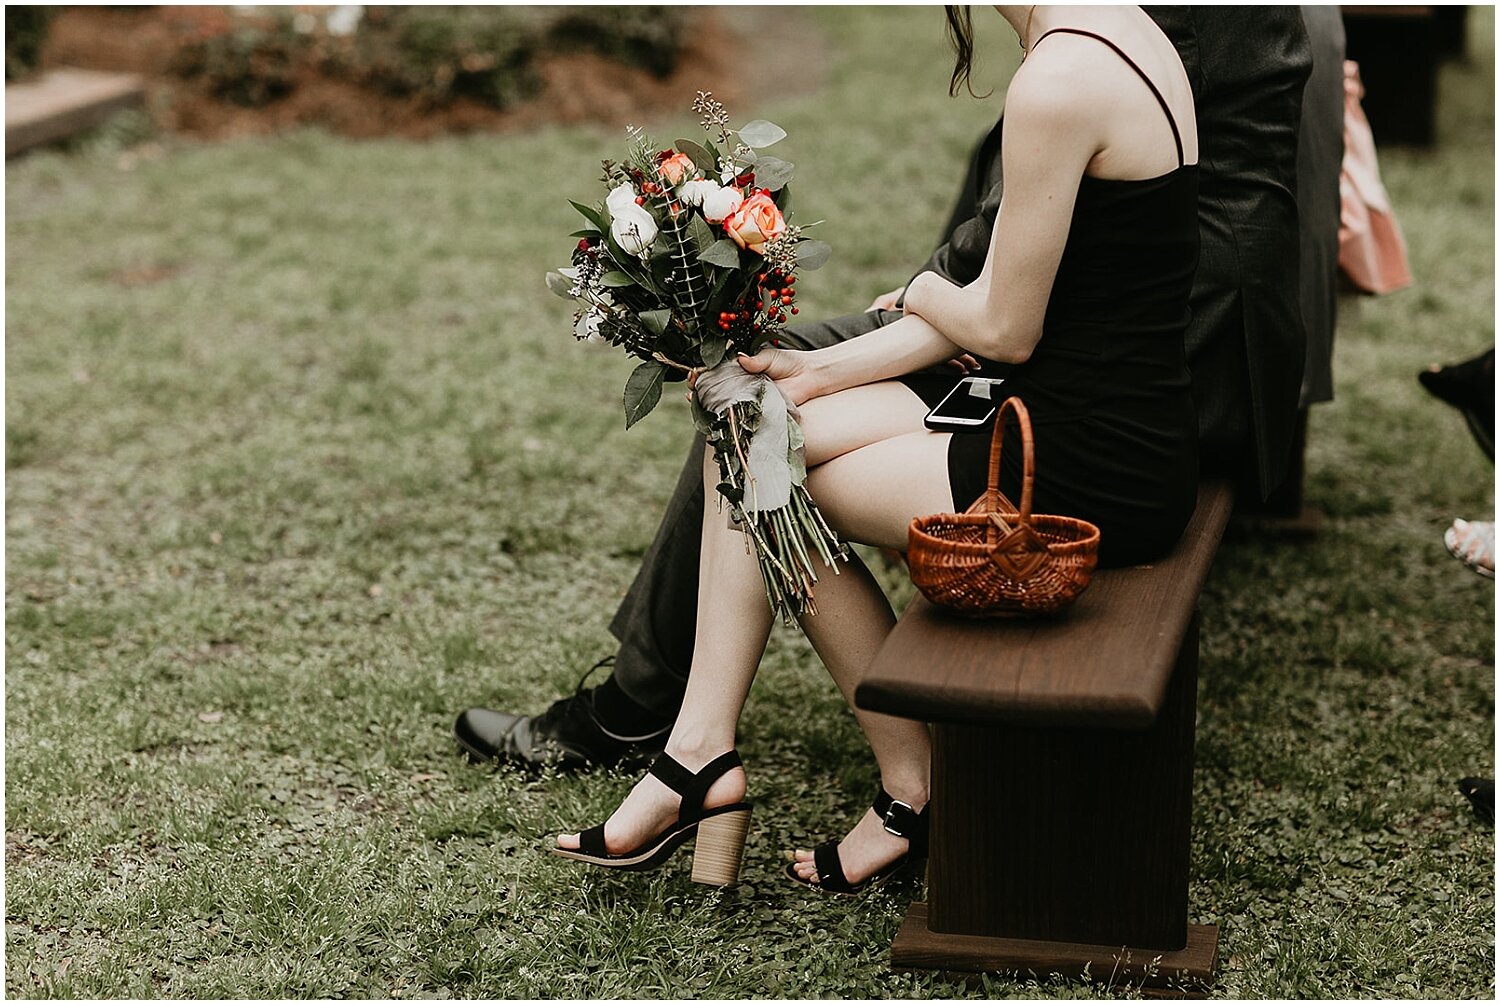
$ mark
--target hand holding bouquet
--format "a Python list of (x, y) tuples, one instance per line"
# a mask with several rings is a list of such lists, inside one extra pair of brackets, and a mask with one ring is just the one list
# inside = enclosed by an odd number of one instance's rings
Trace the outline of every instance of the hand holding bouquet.
[(788, 221), (793, 164), (761, 152), (786, 137), (782, 129), (761, 119), (731, 131), (723, 105), (701, 91), (693, 105), (710, 137), (701, 144), (683, 138), (662, 149), (632, 126), (630, 151), (623, 163), (604, 162), (605, 199), (593, 205), (573, 204), (589, 225), (578, 233), (571, 266), (547, 275), (552, 290), (577, 302), (574, 336), (617, 346), (641, 361), (626, 381), (624, 396), (627, 429), (658, 404), (664, 382), (697, 372), (693, 417), (715, 452), (720, 473), (718, 489), (755, 551), (772, 609), (786, 620), (811, 609), (815, 551), (828, 566), (848, 553), (823, 520), (806, 489), (801, 431), (796, 410), (767, 377), (746, 373), (735, 361), (735, 353), (755, 354), (772, 341), (791, 315), (796, 315), (796, 274), (822, 266), (832, 251), (826, 244), (803, 237), (803, 228)]

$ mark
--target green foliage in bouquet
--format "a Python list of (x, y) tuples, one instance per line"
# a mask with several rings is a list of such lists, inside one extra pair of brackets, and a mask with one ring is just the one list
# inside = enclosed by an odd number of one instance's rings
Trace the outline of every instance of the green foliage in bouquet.
[(772, 607), (786, 619), (811, 608), (811, 590), (817, 578), (812, 551), (831, 567), (845, 552), (806, 492), (801, 433), (795, 409), (766, 377), (747, 374), (733, 361), (736, 353), (754, 355), (770, 343), (795, 313), (797, 273), (819, 268), (832, 254), (828, 244), (806, 238), (803, 226), (789, 222), (794, 164), (763, 152), (787, 136), (777, 125), (760, 119), (733, 131), (721, 104), (702, 91), (694, 103), (708, 136), (702, 143), (680, 138), (664, 149), (634, 127), (625, 160), (604, 162), (602, 180), (608, 193), (601, 204), (572, 203), (588, 225), (577, 232), (571, 267), (548, 274), (548, 285), (557, 295), (576, 300), (575, 335), (582, 340), (609, 343), (641, 361), (626, 382), (623, 401), (627, 429), (657, 405), (665, 382), (696, 373), (695, 419), (715, 451), (721, 475), (719, 488), (735, 519), (753, 541)]

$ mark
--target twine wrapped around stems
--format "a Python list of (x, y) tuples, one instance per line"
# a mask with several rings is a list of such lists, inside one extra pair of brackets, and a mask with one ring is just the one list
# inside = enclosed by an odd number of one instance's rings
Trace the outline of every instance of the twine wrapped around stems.
[(818, 578), (811, 554), (815, 553), (838, 574), (837, 559), (846, 559), (849, 551), (828, 526), (805, 487), (806, 467), (798, 411), (768, 376), (748, 373), (732, 358), (699, 375), (695, 385), (698, 404), (711, 416), (708, 434), (721, 472), (720, 494), (731, 504), (731, 525), (743, 531), (756, 556), (770, 606), (786, 623), (805, 613), (816, 613), (812, 590)]

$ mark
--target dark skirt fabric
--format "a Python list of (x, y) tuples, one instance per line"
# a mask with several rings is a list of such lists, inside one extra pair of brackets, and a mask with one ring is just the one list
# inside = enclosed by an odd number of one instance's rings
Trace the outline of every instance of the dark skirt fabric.
[[(1104, 568), (1137, 565), (1160, 559), (1172, 549), (1191, 516), (1196, 502), (1198, 475), (1196, 444), (1192, 439), (1162, 438), (1151, 430), (1163, 428), (1193, 429), (1192, 400), (1184, 395), (1172, 408), (1186, 414), (1157, 417), (1145, 424), (1087, 416), (1071, 418), (1032, 414), (1035, 467), (1033, 511), (1082, 518), (1100, 527), (1100, 565)], [(993, 429), (993, 424), (979, 431), (952, 433), (947, 460), (950, 485), (957, 510), (963, 511), (985, 491)], [(1023, 468), (1023, 453), (1016, 423), (1009, 421), (1002, 450), (1000, 491), (1019, 505)], [(931, 408), (954, 387), (956, 377), (921, 373), (899, 379)], [(1008, 388), (1028, 402), (1025, 387)]]

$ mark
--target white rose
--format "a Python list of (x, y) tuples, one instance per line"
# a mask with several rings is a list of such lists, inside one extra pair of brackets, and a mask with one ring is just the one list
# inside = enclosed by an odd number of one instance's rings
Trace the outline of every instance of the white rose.
[(703, 216), (707, 221), (715, 223), (721, 222), (738, 208), (744, 199), (742, 192), (738, 189), (731, 187), (723, 187), (705, 195), (702, 205)]
[(679, 197), (682, 203), (688, 206), (697, 207), (702, 205), (708, 195), (719, 190), (720, 186), (712, 181), (704, 179), (685, 181), (678, 190)]
[(615, 213), (611, 223), (611, 233), (614, 239), (626, 253), (639, 257), (650, 247), (657, 235), (658, 229), (653, 216), (640, 207), (633, 204), (627, 208)]
[(635, 201), (638, 194), (630, 182), (625, 182), (613, 189), (606, 198), (606, 206), (612, 216), (618, 216), (628, 208), (639, 208)]

